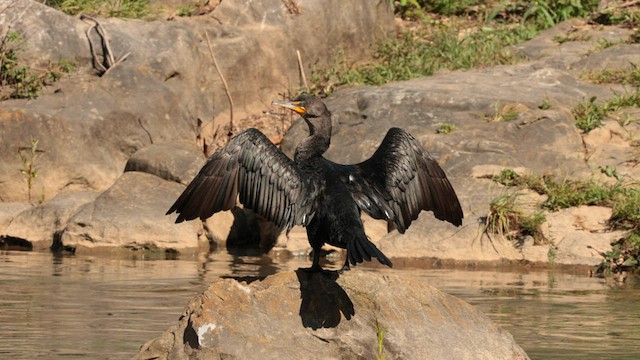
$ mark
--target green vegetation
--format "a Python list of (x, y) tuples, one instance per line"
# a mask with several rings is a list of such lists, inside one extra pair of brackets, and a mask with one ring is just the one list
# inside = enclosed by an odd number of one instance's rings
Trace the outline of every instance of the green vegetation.
[(514, 104), (512, 103), (501, 106), (498, 101), (494, 106), (494, 110), (492, 114), (487, 114), (484, 119), (488, 122), (510, 121), (515, 120), (519, 117), (519, 114), (522, 110), (519, 104)]
[[(612, 167), (600, 169), (605, 174), (617, 180), (613, 183), (609, 184), (590, 179), (586, 181), (568, 180), (559, 181), (551, 176), (536, 177), (531, 175), (520, 175), (511, 169), (504, 169), (500, 174), (493, 176), (491, 180), (506, 186), (532, 189), (540, 194), (547, 195), (547, 199), (539, 205), (540, 209), (551, 211), (583, 205), (597, 205), (611, 207), (613, 211), (608, 222), (612, 229), (627, 231), (626, 235), (612, 244), (612, 250), (602, 254), (604, 260), (599, 269), (602, 272), (613, 272), (626, 271), (640, 263), (640, 184), (636, 182), (629, 182)], [(512, 230), (524, 228), (535, 238), (535, 229), (545, 221), (542, 213), (534, 213), (531, 218), (524, 221), (525, 225), (515, 225), (519, 211), (515, 202), (515, 195), (509, 195), (514, 198), (504, 197), (499, 198), (490, 205), (489, 215), (496, 218), (487, 221), (488, 230), (496, 233), (508, 235)]]
[(564, 36), (554, 36), (553, 40), (557, 42), (558, 44), (562, 44), (566, 42), (577, 41), (586, 41), (590, 40), (590, 36), (588, 34), (576, 32), (572, 32)]
[(640, 22), (640, 8), (637, 6), (613, 6), (596, 13), (592, 15), (592, 19), (596, 22), (603, 25), (617, 25), (632, 28), (636, 28)]
[(536, 211), (531, 214), (526, 214), (516, 199), (522, 194), (518, 193), (509, 193), (501, 196), (491, 201), (483, 232), (496, 234), (507, 239), (513, 240), (520, 239), (526, 236), (532, 236), (534, 240), (534, 244), (539, 244), (548, 243), (541, 230), (542, 224), (546, 221), (546, 217), (542, 211)]
[(576, 106), (572, 111), (575, 118), (575, 123), (577, 127), (585, 133), (589, 133), (592, 130), (602, 125), (602, 120), (610, 113), (624, 107), (640, 107), (640, 88), (636, 88), (634, 92), (623, 94), (618, 94), (612, 99), (601, 105), (595, 103), (597, 97), (592, 97), (587, 101), (583, 101)]
[(28, 202), (32, 203), (31, 202), (31, 198), (33, 185), (33, 182), (38, 175), (36, 163), (36, 158), (38, 154), (38, 140), (32, 136), (30, 138), (30, 147), (26, 148), (18, 148), (18, 156), (21, 162), (21, 167), (20, 171), (27, 184), (28, 196)]
[(51, 64), (45, 69), (34, 69), (26, 65), (19, 57), (24, 41), (19, 33), (13, 32), (7, 32), (0, 41), (0, 100), (4, 100), (8, 98), (34, 98), (40, 95), (44, 86), (49, 85), (58, 80), (66, 73), (73, 71), (74, 67), (73, 63), (67, 60), (62, 60), (56, 64)]
[(381, 323), (376, 319), (374, 323), (374, 325), (376, 333), (377, 345), (376, 358), (379, 360), (384, 360), (386, 359), (386, 355), (383, 342), (384, 342), (385, 332), (385, 330)]
[(395, 3), (396, 14), (406, 19), (418, 20), (415, 24), (397, 36), (378, 45), (371, 62), (360, 64), (352, 64), (339, 53), (336, 61), (325, 68), (317, 68), (312, 71), (310, 92), (323, 97), (342, 85), (378, 85), (393, 81), (404, 80), (431, 75), (441, 70), (455, 70), (514, 63), (522, 59), (510, 50), (511, 46), (530, 39), (541, 31), (569, 18), (590, 16), (597, 8), (598, 0), (577, 1), (573, 0), (532, 1), (516, 0), (511, 1), (469, 0), (458, 1), (446, 0), (400, 0)]
[(47, 4), (62, 11), (67, 14), (72, 15), (76, 15), (84, 13), (93, 15), (97, 15), (109, 17), (132, 18), (143, 19), (152, 15), (148, 0), (49, 0)]
[(442, 134), (448, 134), (452, 132), (452, 131), (456, 129), (456, 125), (455, 124), (447, 123), (441, 123), (436, 131), (437, 133)]
[(425, 31), (415, 34), (407, 32), (399, 37), (381, 44), (374, 55), (374, 61), (356, 66), (349, 65), (344, 56), (337, 55), (335, 62), (328, 68), (314, 70), (311, 77), (313, 94), (327, 95), (340, 86), (361, 84), (378, 85), (393, 81), (406, 80), (422, 76), (429, 76), (442, 69), (452, 70), (511, 63), (517, 62), (518, 57), (504, 48), (532, 37), (532, 32), (526, 27), (511, 28), (507, 27), (485, 28), (460, 37), (460, 28), (440, 27), (429, 31)]
[(194, 4), (188, 3), (186, 4), (181, 4), (178, 9), (177, 14), (177, 16), (184, 17), (188, 17), (192, 15), (197, 9), (197, 6)]
[(585, 133), (589, 133), (592, 130), (602, 125), (602, 121), (606, 114), (603, 107), (599, 106), (595, 103), (597, 97), (593, 96), (587, 101), (580, 102), (572, 111), (572, 113), (575, 119), (575, 125)]
[(541, 110), (547, 110), (551, 108), (551, 105), (548, 99), (546, 99), (537, 107)]
[(637, 64), (631, 64), (631, 69), (604, 69), (600, 71), (586, 73), (582, 75), (583, 79), (599, 84), (608, 84), (613, 83), (640, 87), (640, 69)]

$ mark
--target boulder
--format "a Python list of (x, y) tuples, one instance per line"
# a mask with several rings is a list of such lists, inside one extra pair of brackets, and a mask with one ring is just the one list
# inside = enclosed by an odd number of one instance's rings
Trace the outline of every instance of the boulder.
[[(127, 20), (112, 18), (98, 20), (109, 36), (113, 56), (117, 59), (130, 52), (128, 58), (101, 77), (96, 74), (86, 32), (93, 23), (69, 16), (33, 0), (0, 0), (0, 27), (20, 33), (25, 41), (20, 55), (32, 66), (44, 68), (62, 59), (71, 60), (78, 65), (72, 75), (57, 82), (36, 99), (3, 101), (0, 112), (0, 140), (8, 150), (0, 153), (0, 198), (4, 201), (23, 201), (26, 197), (26, 190), (19, 173), (20, 163), (15, 155), (19, 148), (28, 146), (31, 136), (39, 141), (38, 176), (34, 185), (48, 199), (63, 190), (87, 189), (104, 192), (121, 174), (129, 157), (138, 150), (149, 145), (167, 142), (196, 142), (199, 124), (228, 116), (229, 107), (225, 89), (213, 66), (205, 33), (209, 37), (221, 71), (226, 78), (229, 92), (234, 99), (236, 117), (256, 113), (267, 107), (271, 99), (291, 87), (301, 87), (296, 49), (300, 51), (304, 71), (309, 74), (312, 65), (326, 63), (338, 49), (343, 49), (347, 58), (359, 59), (370, 52), (372, 43), (393, 32), (393, 14), (387, 2), (372, 6), (366, 1), (300, 1), (298, 12), (292, 12), (279, 0), (252, 2), (223, 2), (207, 15), (170, 21)], [(92, 32), (92, 40), (101, 60), (103, 55), (98, 36)]]
[(200, 247), (208, 248), (208, 243), (202, 236), (202, 224), (198, 221), (185, 222), (178, 224), (174, 223), (175, 217), (164, 215), (185, 186), (172, 182), (166, 181), (158, 177), (140, 172), (125, 172), (114, 185), (91, 202), (81, 207), (71, 218), (61, 234), (59, 247), (75, 249), (76, 253), (98, 251), (117, 248), (144, 249), (185, 252), (196, 251)]
[(162, 144), (152, 144), (139, 150), (130, 157), (127, 162), (124, 171), (137, 171), (155, 175), (167, 181), (174, 181), (187, 186), (200, 170), (206, 160), (201, 150), (194, 143), (164, 143)]
[(100, 194), (92, 191), (78, 191), (74, 192), (64, 192), (60, 193), (52, 199), (41, 204), (29, 208), (14, 217), (14, 219), (5, 231), (5, 234), (10, 237), (22, 239), (30, 243), (33, 249), (49, 249), (53, 245), (54, 239), (60, 231), (64, 229), (70, 217), (83, 205), (93, 201)]
[(246, 283), (233, 279), (219, 279), (189, 303), (178, 322), (157, 338), (144, 344), (134, 359), (215, 359), (226, 358), (249, 359), (371, 359), (383, 357), (390, 359), (528, 359), (527, 355), (514, 341), (512, 336), (471, 305), (419, 281), (396, 276), (359, 271), (351, 271), (339, 276), (335, 272), (313, 273), (298, 270), (274, 275), (258, 281)]

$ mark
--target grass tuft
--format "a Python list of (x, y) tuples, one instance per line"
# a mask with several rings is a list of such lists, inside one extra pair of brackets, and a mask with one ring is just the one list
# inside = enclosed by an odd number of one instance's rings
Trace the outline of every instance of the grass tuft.
[(456, 129), (456, 125), (455, 124), (447, 123), (440, 123), (436, 132), (439, 134), (448, 134), (450, 133)]
[(153, 15), (149, 5), (149, 0), (48, 0), (47, 4), (69, 15), (76, 15), (84, 13), (100, 16), (126, 18), (143, 19)]
[(542, 211), (536, 211), (532, 214), (526, 214), (517, 200), (521, 193), (509, 193), (501, 196), (491, 201), (483, 232), (496, 234), (504, 238), (512, 240), (521, 239), (526, 236), (532, 236), (535, 245), (549, 243), (544, 236), (541, 228), (542, 224), (546, 221), (546, 217)]

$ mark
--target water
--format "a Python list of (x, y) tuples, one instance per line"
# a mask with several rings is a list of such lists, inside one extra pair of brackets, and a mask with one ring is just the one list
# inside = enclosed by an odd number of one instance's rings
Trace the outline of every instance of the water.
[[(176, 321), (191, 298), (206, 288), (213, 280), (222, 275), (242, 276), (265, 275), (309, 266), (310, 262), (294, 258), (258, 256), (233, 256), (223, 251), (186, 260), (152, 260), (130, 259), (122, 260), (77, 256), (60, 257), (45, 253), (0, 251), (0, 359), (30, 359), (40, 355), (48, 359), (86, 358), (97, 359), (128, 359), (147, 341), (157, 336)], [(433, 269), (397, 262), (395, 269), (382, 269), (376, 266), (358, 266), (354, 271), (388, 271), (403, 276), (418, 278), (443, 291), (459, 297), (476, 306), (513, 334), (518, 344), (524, 348), (532, 359), (640, 359), (640, 286), (636, 280), (620, 286), (598, 278), (559, 272), (539, 271), (476, 271), (456, 269)]]

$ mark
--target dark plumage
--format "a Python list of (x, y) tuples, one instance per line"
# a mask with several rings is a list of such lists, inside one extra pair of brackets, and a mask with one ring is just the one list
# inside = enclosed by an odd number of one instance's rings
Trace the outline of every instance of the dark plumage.
[(341, 165), (325, 159), (322, 155), (329, 147), (331, 135), (331, 123), (330, 114), (323, 102), (313, 96), (301, 95), (291, 101), (273, 101), (273, 104), (291, 109), (301, 115), (309, 127), (309, 136), (301, 141), (296, 149), (294, 160), (289, 159), (258, 130), (249, 129), (232, 138), (226, 146), (211, 156), (198, 174), (166, 214), (178, 212), (177, 222), (199, 218), (203, 220), (219, 211), (228, 210), (236, 205), (237, 196), (243, 205), (288, 230), (295, 225), (306, 226), (309, 241), (314, 251), (312, 270), (321, 270), (319, 263), (319, 249), (327, 243), (347, 250), (347, 258), (342, 269), (347, 270), (351, 266), (374, 257), (381, 263), (391, 267), (392, 263), (365, 235), (360, 215), (362, 210), (374, 218), (393, 222), (402, 234), (422, 210), (432, 210), (436, 218), (458, 226), (462, 224), (463, 213), (456, 195), (441, 167), (411, 135), (399, 128), (391, 128), (374, 154), (366, 161), (352, 165)]

